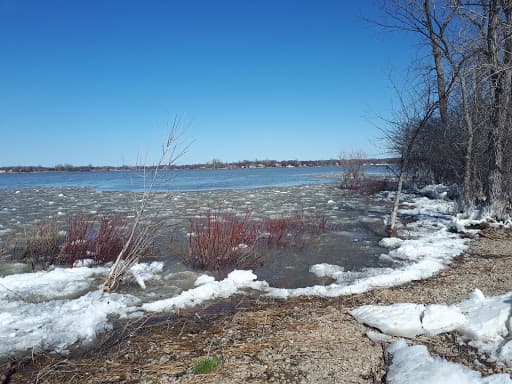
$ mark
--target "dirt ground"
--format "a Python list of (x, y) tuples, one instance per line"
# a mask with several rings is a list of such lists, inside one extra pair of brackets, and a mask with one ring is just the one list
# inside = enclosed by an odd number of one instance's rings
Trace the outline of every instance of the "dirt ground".
[[(355, 306), (365, 304), (387, 304), (399, 302), (438, 303), (451, 303), (464, 298), (477, 287), (486, 295), (501, 294), (512, 290), (512, 231), (486, 229), (473, 241), (469, 250), (457, 258), (450, 268), (444, 270), (432, 278), (389, 289), (381, 289), (363, 294), (330, 299), (303, 297), (284, 301), (261, 297), (239, 296), (213, 304), (208, 307), (165, 317), (154, 317), (130, 323), (118, 324), (114, 332), (104, 336), (98, 346), (91, 350), (73, 352), (70, 356), (40, 355), (18, 362), (16, 371), (10, 378), (11, 383), (256, 383), (380, 383), (385, 380), (386, 362), (385, 344), (371, 341), (365, 334), (368, 328), (355, 321), (347, 312)], [(431, 352), (451, 360), (464, 363), (485, 374), (503, 372), (505, 368), (492, 365), (473, 367), (476, 352), (456, 342), (455, 334), (445, 334), (434, 337), (417, 337), (412, 342), (425, 344)], [(210, 374), (195, 375), (192, 368), (195, 361), (206, 356), (217, 356), (220, 360), (220, 366)]]

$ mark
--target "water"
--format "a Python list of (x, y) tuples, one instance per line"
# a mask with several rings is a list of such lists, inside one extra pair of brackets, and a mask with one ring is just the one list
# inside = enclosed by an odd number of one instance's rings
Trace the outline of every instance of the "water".
[[(309, 237), (305, 246), (270, 250), (265, 256), (263, 265), (257, 268), (256, 274), (276, 286), (287, 287), (309, 286), (320, 281), (308, 271), (313, 264), (326, 263), (341, 265), (347, 269), (356, 271), (364, 268), (381, 266), (379, 256), (382, 250), (378, 245), (384, 229), (382, 218), (388, 210), (387, 203), (379, 200), (348, 195), (331, 184), (319, 184), (293, 187), (249, 190), (221, 190), (194, 192), (155, 193), (147, 211), (146, 220), (159, 223), (159, 246), (154, 256), (166, 262), (166, 275), (188, 270), (179, 260), (189, 227), (189, 219), (213, 209), (232, 210), (243, 214), (249, 211), (253, 220), (281, 217), (290, 217), (301, 211), (305, 218), (313, 219), (323, 217), (327, 219), (329, 230), (323, 234)], [(68, 216), (81, 212), (92, 214), (101, 213), (115, 213), (129, 219), (133, 214), (139, 195), (128, 192), (97, 192), (90, 189), (68, 187), (57, 189), (25, 189), (18, 192), (11, 190), (0, 190), (0, 241), (16, 238), (21, 242), (26, 228), (44, 218), (52, 217), (64, 224)], [(188, 280), (194, 279), (200, 271), (193, 271)], [(191, 285), (185, 279), (181, 288)]]
[[(368, 267), (389, 266), (378, 258), (383, 251), (377, 244), (384, 235), (383, 218), (389, 209), (389, 202), (384, 199), (351, 195), (337, 188), (335, 175), (340, 173), (338, 168), (309, 168), (210, 170), (192, 170), (162, 173), (158, 190), (170, 190), (174, 192), (157, 192), (153, 194), (145, 216), (146, 222), (159, 223), (158, 245), (152, 256), (165, 262), (162, 283), (151, 286), (144, 293), (148, 300), (177, 294), (193, 286), (194, 279), (204, 271), (192, 270), (182, 263), (190, 218), (203, 214), (210, 209), (230, 210), (243, 214), (249, 212), (253, 220), (294, 216), (300, 211), (305, 218), (317, 219), (323, 217), (327, 220), (329, 230), (321, 234), (308, 236), (304, 246), (271, 249), (266, 252), (262, 263), (254, 270), (258, 277), (277, 287), (293, 288), (328, 283), (309, 272), (310, 266), (320, 263), (339, 265), (350, 271), (360, 271)], [(82, 212), (89, 214), (114, 213), (130, 220), (141, 197), (138, 184), (130, 182), (140, 174), (134, 172), (78, 172), (70, 173), (0, 174), (0, 247), (22, 241), (25, 230), (42, 219), (53, 217), (63, 224), (69, 216)], [(0, 276), (19, 270), (19, 265), (14, 266), (0, 263)], [(142, 294), (136, 286), (128, 286), (123, 290)], [(373, 173), (382, 172), (378, 167)]]
[[(250, 189), (277, 186), (279, 187), (323, 183), (327, 181), (334, 182), (339, 178), (340, 167), (299, 167), (293, 168), (230, 169), (220, 169), (214, 170), (208, 169), (161, 171), (158, 176), (154, 191), (199, 191), (223, 189)], [(92, 171), (90, 172), (52, 172), (30, 173), (0, 173), (0, 189), (17, 189), (45, 187), (58, 188), (71, 186), (92, 188), (98, 191), (142, 191), (144, 187), (144, 173), (140, 171)], [(372, 166), (365, 169), (366, 173), (382, 175), (388, 171), (385, 167)]]

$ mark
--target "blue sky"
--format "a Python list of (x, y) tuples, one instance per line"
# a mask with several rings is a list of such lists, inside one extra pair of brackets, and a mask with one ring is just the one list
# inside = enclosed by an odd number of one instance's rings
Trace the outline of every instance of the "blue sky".
[(376, 116), (390, 114), (394, 96), (389, 84), (389, 74), (399, 79), (414, 54), (413, 43), (407, 36), (384, 32), (364, 21), (362, 17), (377, 18), (378, 11), (371, 0), (352, 1), (326, 0), (282, 0), (96, 1), (44, 1), (0, 0), (0, 130), (1, 136), (0, 165), (53, 165), (67, 162), (75, 165), (134, 164), (143, 157), (149, 163), (158, 157), (169, 123), (176, 114), (184, 116), (185, 140), (193, 143), (180, 163), (205, 162), (215, 158), (227, 161), (262, 159), (335, 159), (341, 150), (362, 149), (370, 155), (381, 155), (384, 151), (374, 144), (380, 133), (375, 126)]

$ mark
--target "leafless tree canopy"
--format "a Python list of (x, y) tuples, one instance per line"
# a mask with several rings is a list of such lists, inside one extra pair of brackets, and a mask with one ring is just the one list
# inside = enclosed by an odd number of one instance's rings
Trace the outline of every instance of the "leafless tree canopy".
[(439, 182), (459, 185), (461, 192), (461, 209), (468, 213), (476, 207), (488, 209), (491, 216), (499, 220), (511, 219), (512, 213), (512, 0), (482, 0), (470, 2), (455, 0), (384, 0), (380, 2), (384, 18), (379, 24), (389, 29), (416, 33), (425, 44), (428, 55), (420, 74), (426, 78), (425, 91), (433, 97), (420, 108), (404, 114), (386, 129), (386, 139), (390, 149), (402, 157), (402, 166), (420, 182)]

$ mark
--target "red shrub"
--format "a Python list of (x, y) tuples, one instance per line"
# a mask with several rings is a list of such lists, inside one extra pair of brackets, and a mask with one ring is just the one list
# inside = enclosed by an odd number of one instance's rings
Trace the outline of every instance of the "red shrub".
[(73, 216), (68, 219), (66, 235), (63, 245), (61, 246), (61, 250), (57, 260), (61, 264), (68, 264), (72, 265), (76, 260), (88, 258), (87, 253), (90, 246), (88, 236), (92, 222), (83, 214)]
[(292, 218), (274, 218), (258, 222), (250, 221), (250, 214), (240, 217), (233, 213), (223, 212), (214, 212), (209, 210), (204, 216), (190, 219), (190, 224), (188, 238), (188, 252), (184, 259), (185, 263), (195, 268), (211, 270), (221, 270), (232, 267), (245, 268), (252, 268), (260, 263), (265, 252), (271, 247), (302, 246), (304, 241), (303, 236), (306, 232), (318, 234), (324, 231), (326, 227), (326, 221), (323, 217), (318, 222), (305, 219), (301, 213)]
[(278, 218), (276, 219), (270, 219), (266, 220), (263, 224), (266, 234), (265, 238), (268, 246), (283, 246), (287, 244), (290, 240), (288, 237), (288, 232), (290, 225), (290, 220), (283, 218)]
[(61, 251), (57, 260), (59, 263), (73, 265), (76, 261), (86, 259), (92, 259), (95, 264), (102, 264), (114, 260), (122, 249), (126, 238), (126, 231), (120, 219), (111, 216), (89, 217), (82, 214), (71, 217), (68, 221), (66, 235), (64, 242), (61, 247)]
[(256, 249), (255, 245), (259, 232), (258, 226), (251, 222), (249, 213), (242, 218), (233, 213), (223, 212), (214, 212), (209, 210), (204, 217), (190, 219), (190, 232), (188, 236), (188, 253), (185, 262), (192, 267), (211, 270), (218, 270), (230, 267), (239, 267), (250, 268), (258, 262), (261, 256)]
[(108, 216), (101, 216), (99, 223), (99, 227), (95, 236), (91, 242), (92, 247), (92, 259), (94, 259), (96, 264), (102, 264), (110, 261), (114, 261), (122, 249), (126, 239), (126, 232), (120, 220), (116, 218)]

